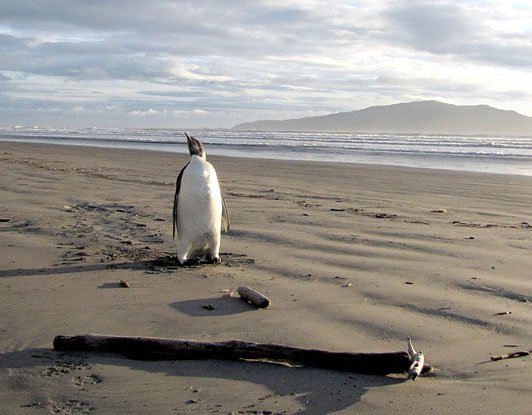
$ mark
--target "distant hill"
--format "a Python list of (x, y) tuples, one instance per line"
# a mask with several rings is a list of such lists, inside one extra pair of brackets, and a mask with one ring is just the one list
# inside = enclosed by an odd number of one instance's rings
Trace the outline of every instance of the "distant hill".
[(449, 134), (480, 135), (519, 135), (532, 136), (532, 117), (525, 116), (514, 111), (502, 110), (485, 105), (467, 106), (458, 106), (436, 101), (419, 101), (382, 106), (375, 106), (356, 111), (337, 113), (322, 116), (283, 120), (269, 120), (250, 122), (239, 124), (232, 128), (236, 130), (277, 131), (302, 131), (380, 133)]

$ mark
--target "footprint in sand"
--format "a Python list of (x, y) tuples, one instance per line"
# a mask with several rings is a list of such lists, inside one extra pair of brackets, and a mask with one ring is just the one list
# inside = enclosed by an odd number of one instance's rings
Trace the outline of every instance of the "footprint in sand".
[(75, 370), (90, 370), (90, 366), (86, 363), (82, 361), (66, 361), (62, 362), (57, 362), (53, 365), (40, 371), (40, 375), (43, 377), (49, 377), (62, 376), (70, 373)]
[(45, 405), (45, 406), (51, 414), (65, 415), (88, 414), (95, 409), (89, 403), (82, 401), (74, 399), (65, 399), (67, 400), (57, 401), (49, 400)]
[(96, 409), (89, 404), (89, 403), (75, 399), (69, 399), (58, 401), (52, 399), (48, 399), (48, 401), (44, 403), (39, 401), (33, 401), (27, 404), (21, 405), (21, 408), (45, 408), (47, 412), (51, 414), (64, 415), (68, 415), (87, 414)]
[(73, 380), (74, 385), (75, 385), (83, 391), (88, 389), (88, 387), (101, 383), (103, 381), (101, 377), (96, 374), (89, 374), (91, 375), (79, 376), (75, 377)]

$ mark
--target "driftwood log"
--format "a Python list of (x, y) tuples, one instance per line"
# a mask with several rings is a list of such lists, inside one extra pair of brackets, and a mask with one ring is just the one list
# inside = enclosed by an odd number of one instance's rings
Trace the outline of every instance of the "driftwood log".
[(114, 353), (135, 359), (160, 360), (208, 359), (227, 360), (254, 360), (275, 361), (326, 369), (349, 371), (363, 374), (382, 375), (407, 372), (411, 364), (408, 353), (403, 351), (386, 353), (361, 353), (337, 352), (315, 349), (308, 349), (272, 344), (263, 344), (238, 341), (214, 342), (202, 342), (164, 338), (117, 336), (89, 334), (74, 336), (56, 336), (53, 343), (55, 351), (92, 351)]
[(237, 291), (241, 298), (246, 301), (251, 303), (255, 306), (259, 308), (267, 308), (271, 303), (270, 299), (261, 293), (251, 288), (246, 286), (242, 286), (237, 289)]

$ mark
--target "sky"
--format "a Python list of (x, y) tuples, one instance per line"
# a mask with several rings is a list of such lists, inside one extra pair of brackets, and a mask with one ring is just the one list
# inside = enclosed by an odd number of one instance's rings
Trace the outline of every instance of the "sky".
[(486, 104), (532, 116), (532, 2), (504, 0), (425, 1), (409, 0), (382, 1), (372, 0), (331, 1), (299, 0), (198, 0), (190, 1), (148, 0), (0, 0), (0, 126), (175, 128), (230, 128), (239, 123), (258, 120), (296, 118), (363, 109), (371, 106), (432, 99), (458, 105)]

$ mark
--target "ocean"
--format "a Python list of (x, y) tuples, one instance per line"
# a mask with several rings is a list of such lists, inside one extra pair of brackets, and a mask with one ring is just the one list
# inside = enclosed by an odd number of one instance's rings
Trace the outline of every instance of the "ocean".
[[(367, 134), (299, 132), (249, 132), (220, 129), (191, 129), (190, 133), (203, 141), (208, 155), (219, 155), (239, 157), (357, 163), (439, 169), (532, 176), (532, 137), (476, 136), (403, 134)], [(0, 127), (0, 141), (8, 141), (138, 149), (182, 153), (188, 153), (183, 130), (167, 129), (82, 128), (78, 129), (31, 127)]]

